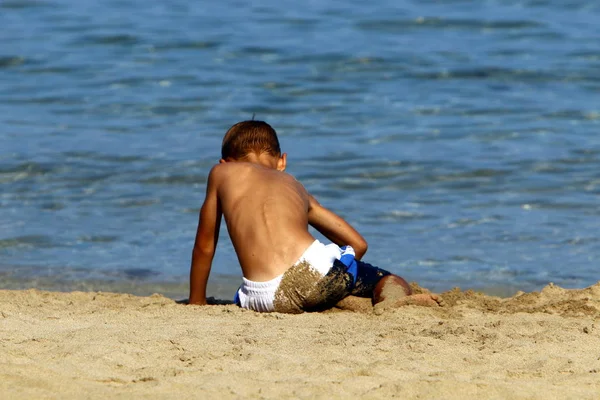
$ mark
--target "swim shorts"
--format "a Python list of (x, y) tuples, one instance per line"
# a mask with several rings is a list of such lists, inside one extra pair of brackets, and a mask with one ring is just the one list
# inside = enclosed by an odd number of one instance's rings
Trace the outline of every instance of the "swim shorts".
[(242, 307), (261, 312), (269, 312), (298, 313), (314, 311), (320, 311), (333, 307), (338, 302), (349, 295), (364, 297), (372, 297), (374, 289), (381, 278), (391, 274), (387, 271), (354, 259), (354, 250), (349, 246), (339, 247), (334, 244), (324, 245), (316, 239), (294, 265), (283, 274), (267, 282), (255, 282), (243, 278), (243, 282), (236, 294), (234, 302)]

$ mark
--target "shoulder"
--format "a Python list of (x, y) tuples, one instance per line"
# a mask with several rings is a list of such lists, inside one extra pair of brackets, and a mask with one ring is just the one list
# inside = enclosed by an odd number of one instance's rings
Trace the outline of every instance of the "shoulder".
[(220, 185), (223, 180), (225, 180), (228, 175), (230, 175), (230, 168), (228, 168), (227, 164), (215, 164), (211, 169), (208, 175), (207, 181), (208, 179), (207, 186), (212, 187)]
[(220, 185), (226, 181), (237, 180), (247, 174), (243, 171), (249, 169), (241, 163), (228, 162), (226, 163), (220, 163), (213, 166), (210, 171), (208, 175), (208, 180), (207, 184), (210, 186)]
[(296, 184), (304, 194), (305, 195), (308, 202), (308, 206), (309, 210), (317, 207), (321, 207), (321, 205), (317, 200), (305, 186), (298, 179), (291, 175), (290, 175), (295, 182)]
[(236, 166), (232, 163), (220, 163), (213, 166), (210, 171), (208, 177), (209, 175), (209, 180), (218, 180), (232, 173)]
[(300, 195), (304, 198), (307, 203), (309, 210), (314, 206), (319, 206), (319, 204), (312, 194), (306, 188), (303, 183), (294, 176), (286, 172), (280, 172), (285, 176), (288, 183), (294, 186)]

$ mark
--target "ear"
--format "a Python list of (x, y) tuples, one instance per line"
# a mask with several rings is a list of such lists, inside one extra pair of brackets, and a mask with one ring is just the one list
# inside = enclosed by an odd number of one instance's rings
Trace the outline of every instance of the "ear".
[(285, 171), (287, 164), (287, 154), (285, 153), (283, 153), (277, 162), (277, 170), (282, 172)]
[(226, 160), (221, 158), (219, 161), (220, 164), (228, 162)]

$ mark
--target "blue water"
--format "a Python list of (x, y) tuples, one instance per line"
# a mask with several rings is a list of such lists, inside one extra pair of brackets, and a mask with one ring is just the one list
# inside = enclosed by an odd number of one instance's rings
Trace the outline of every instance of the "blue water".
[[(273, 125), (289, 158), (289, 169), (321, 202), (349, 220), (371, 243), (366, 260), (439, 292), (457, 286), (504, 293), (537, 290), (550, 281), (565, 287), (584, 287), (600, 280), (600, 5), (586, 0), (474, 1), (391, 0), (365, 1), (249, 2), (142, 1), (2, 0), (0, 10), (0, 287), (156, 291), (186, 297), (191, 250), (208, 170), (219, 158), (221, 137), (230, 125), (253, 115)], [(226, 297), (241, 279), (236, 258), (224, 228), (213, 266), (210, 293)]]

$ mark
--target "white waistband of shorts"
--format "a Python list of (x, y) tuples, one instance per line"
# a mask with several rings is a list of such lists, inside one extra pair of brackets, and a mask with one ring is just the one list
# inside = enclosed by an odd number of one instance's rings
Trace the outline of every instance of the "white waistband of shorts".
[(252, 281), (242, 277), (243, 281), (242, 289), (250, 296), (255, 295), (262, 295), (271, 293), (275, 293), (283, 277), (283, 274), (271, 280), (263, 282), (258, 282)]

